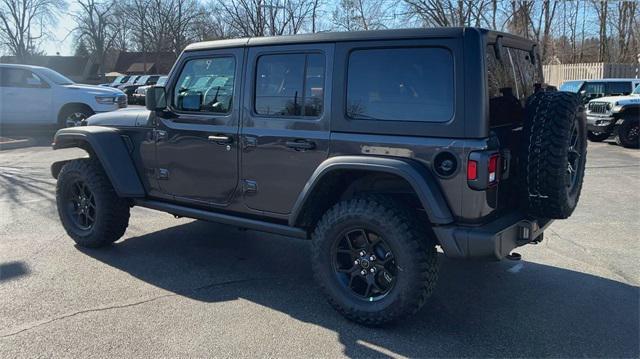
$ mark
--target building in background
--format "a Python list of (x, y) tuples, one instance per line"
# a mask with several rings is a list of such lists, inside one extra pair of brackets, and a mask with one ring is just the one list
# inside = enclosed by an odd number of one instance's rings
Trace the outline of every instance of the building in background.
[[(80, 56), (33, 56), (25, 64), (46, 67), (52, 69), (62, 74), (76, 82), (85, 83), (97, 83), (100, 79), (100, 74), (97, 73), (99, 67), (90, 57)], [(0, 59), (0, 63), (18, 63), (16, 56), (2, 56)]]
[(171, 69), (176, 59), (176, 55), (170, 52), (154, 53), (132, 52), (117, 52), (115, 58), (114, 56), (115, 61), (111, 67), (107, 67), (108, 71), (106, 72), (116, 72), (129, 75), (154, 74), (167, 74)]
[[(30, 65), (40, 66), (50, 68), (79, 83), (96, 84), (106, 82), (105, 74), (114, 72), (129, 75), (154, 74), (167, 74), (175, 62), (176, 56), (172, 52), (154, 53), (128, 52), (114, 51), (107, 55), (105, 61), (103, 68), (105, 73), (99, 73), (100, 66), (90, 56), (33, 56), (27, 61), (22, 63)], [(18, 63), (16, 56), (1, 56), (0, 63)]]

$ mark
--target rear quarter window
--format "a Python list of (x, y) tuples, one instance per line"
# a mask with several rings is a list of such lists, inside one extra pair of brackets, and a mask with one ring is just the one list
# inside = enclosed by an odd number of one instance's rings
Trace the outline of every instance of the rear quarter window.
[(346, 115), (352, 119), (388, 121), (447, 122), (454, 116), (454, 66), (452, 54), (449, 50), (437, 47), (416, 47), (409, 48), (360, 49), (351, 52), (348, 60), (346, 106)]
[(632, 83), (630, 82), (623, 82), (613, 81), (615, 82), (610, 82), (608, 85), (608, 89), (607, 94), (610, 95), (627, 95), (631, 93), (632, 91)]

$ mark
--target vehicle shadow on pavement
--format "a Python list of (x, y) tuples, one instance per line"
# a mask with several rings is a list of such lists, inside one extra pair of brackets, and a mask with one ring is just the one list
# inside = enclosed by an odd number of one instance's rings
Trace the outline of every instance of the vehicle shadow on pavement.
[(84, 253), (150, 284), (189, 298), (205, 302), (220, 302), (242, 298), (284, 313), (298, 320), (321, 326), (337, 333), (346, 355), (353, 357), (386, 357), (396, 355), (412, 357), (529, 357), (551, 356), (564, 357), (638, 357), (639, 305), (638, 287), (574, 271), (528, 262), (462, 262), (441, 258), (440, 278), (436, 291), (419, 313), (403, 322), (382, 328), (367, 328), (345, 320), (327, 304), (313, 279), (309, 263), (309, 242), (249, 231), (199, 221), (195, 221), (156, 232), (126, 239), (102, 250), (81, 249)]
[(0, 283), (18, 278), (24, 276), (29, 275), (30, 271), (26, 265), (23, 261), (10, 261), (12, 262), (0, 263)]

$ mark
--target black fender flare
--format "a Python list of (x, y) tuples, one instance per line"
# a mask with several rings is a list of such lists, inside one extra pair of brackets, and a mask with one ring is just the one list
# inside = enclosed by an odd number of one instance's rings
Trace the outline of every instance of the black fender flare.
[[(127, 146), (118, 130), (114, 128), (98, 126), (81, 126), (62, 129), (55, 134), (52, 146), (54, 150), (58, 149), (75, 147), (84, 148), (88, 147), (95, 155), (102, 165), (118, 196), (125, 198), (138, 197), (145, 197), (145, 191), (137, 172)], [(55, 178), (66, 161), (65, 161), (53, 163), (51, 167), (52, 174)]]
[(325, 160), (314, 172), (299, 195), (295, 203), (289, 219), (289, 225), (294, 226), (297, 222), (308, 199), (316, 187), (326, 175), (333, 171), (346, 169), (388, 173), (399, 176), (407, 181), (416, 193), (424, 208), (432, 224), (440, 225), (452, 223), (454, 219), (437, 182), (433, 176), (425, 166), (421, 165), (414, 160), (382, 157), (360, 156), (337, 156)]

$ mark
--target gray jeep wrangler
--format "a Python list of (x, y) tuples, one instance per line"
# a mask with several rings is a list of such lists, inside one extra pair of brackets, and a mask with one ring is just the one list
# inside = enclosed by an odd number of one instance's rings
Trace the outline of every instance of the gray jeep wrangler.
[(603, 97), (590, 101), (587, 106), (586, 116), (587, 120), (587, 136), (589, 140), (596, 142), (600, 142), (605, 140), (615, 133), (615, 139), (618, 144), (630, 148), (640, 148), (640, 85), (638, 85), (632, 93), (626, 96), (615, 96)]
[(92, 116), (84, 125), (56, 132), (53, 149), (80, 147), (90, 156), (52, 164), (52, 174), (57, 180), (57, 203), (61, 221), (70, 237), (81, 247), (101, 247), (121, 239), (128, 225), (130, 206), (141, 206), (181, 216), (312, 240), (311, 270), (332, 306), (347, 318), (368, 325), (384, 324), (416, 312), (434, 290), (438, 271), (436, 246), (449, 258), (503, 259), (516, 247), (540, 241), (551, 220), (570, 217), (578, 202), (584, 174), (587, 141), (584, 111), (580, 98), (572, 93), (546, 91), (535, 44), (523, 38), (476, 28), (442, 28), (321, 34), (217, 41), (189, 45), (177, 60), (164, 87), (148, 89), (146, 110), (125, 110)]

